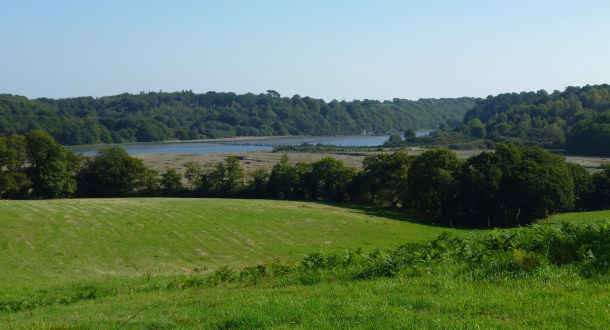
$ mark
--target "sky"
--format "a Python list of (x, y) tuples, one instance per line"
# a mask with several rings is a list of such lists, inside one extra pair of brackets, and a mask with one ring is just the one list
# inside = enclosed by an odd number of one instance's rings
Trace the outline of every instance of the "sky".
[(259, 94), (273, 89), (283, 96), (299, 95), (330, 100), (374, 99), (378, 100), (456, 97), (483, 97), (511, 92), (546, 90), (550, 92), (576, 86), (610, 83), (610, 1), (483, 0), (321, 1), (219, 0), (215, 1), (63, 0), (0, 0), (0, 94), (12, 94), (35, 98), (43, 97), (58, 98), (85, 96), (97, 97), (127, 93), (191, 90), (196, 93), (211, 91)]

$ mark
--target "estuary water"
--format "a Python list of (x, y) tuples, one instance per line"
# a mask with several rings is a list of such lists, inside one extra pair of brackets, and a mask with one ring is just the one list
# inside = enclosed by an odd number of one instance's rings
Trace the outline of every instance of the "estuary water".
[[(233, 153), (255, 151), (271, 151), (275, 145), (299, 145), (304, 143), (343, 146), (377, 146), (381, 145), (388, 140), (389, 136), (359, 136), (304, 137), (282, 137), (263, 139), (233, 141), (215, 142), (175, 142), (120, 144), (129, 154), (176, 153), (198, 154), (219, 153)], [(66, 148), (73, 151), (78, 154), (89, 155), (95, 155), (97, 151), (106, 146), (96, 145), (94, 146), (71, 146)]]

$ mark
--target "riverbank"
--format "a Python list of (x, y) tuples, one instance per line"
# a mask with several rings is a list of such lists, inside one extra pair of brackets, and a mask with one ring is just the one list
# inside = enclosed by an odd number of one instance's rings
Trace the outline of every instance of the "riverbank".
[[(88, 155), (87, 151), (98, 150), (106, 147), (119, 145), (124, 148), (131, 146), (148, 146), (155, 145), (178, 144), (201, 143), (231, 143), (249, 141), (258, 141), (284, 138), (284, 136), (241, 136), (239, 137), (228, 138), (208, 139), (186, 140), (178, 140), (176, 139), (172, 140), (149, 142), (139, 142), (116, 144), (99, 144), (81, 145), (65, 146), (66, 149), (73, 151), (76, 153), (83, 152)], [(289, 136), (299, 138), (304, 136)]]

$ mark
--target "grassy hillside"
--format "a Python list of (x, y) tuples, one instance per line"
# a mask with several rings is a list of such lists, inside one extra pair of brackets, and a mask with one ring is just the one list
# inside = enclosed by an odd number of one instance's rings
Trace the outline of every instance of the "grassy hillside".
[[(0, 320), (0, 328), (119, 328), (282, 328), (397, 328), (407, 326), (419, 328), (516, 328), (601, 328), (609, 322), (608, 274), (582, 278), (573, 266), (560, 267), (543, 262), (531, 271), (521, 270), (511, 251), (485, 261), (486, 270), (473, 270), (458, 261), (422, 258), (407, 269), (390, 276), (352, 277), (376, 263), (384, 262), (384, 254), (369, 260), (374, 254), (360, 254), (361, 263), (354, 268), (316, 269), (282, 275), (282, 267), (312, 252), (341, 253), (345, 250), (361, 247), (368, 251), (395, 247), (406, 242), (428, 241), (445, 230), (466, 238), (467, 231), (424, 226), (408, 221), (400, 214), (368, 208), (285, 201), (210, 199), (143, 199), (108, 199), (29, 201), (0, 201)], [(246, 278), (209, 285), (196, 282), (204, 276), (196, 273), (211, 269), (218, 280), (226, 274), (222, 264), (237, 269), (266, 262), (269, 276)], [(610, 211), (558, 215), (548, 219), (551, 226), (561, 222), (608, 223)], [(496, 231), (479, 231), (501, 240), (510, 237)], [(517, 265), (511, 270), (502, 269), (507, 265)], [(434, 250), (435, 243), (425, 243)]]
[(0, 201), (0, 266), (5, 276), (0, 277), (0, 291), (12, 290), (17, 282), (27, 286), (78, 280), (124, 277), (137, 277), (149, 273), (153, 276), (196, 273), (226, 265), (237, 267), (272, 261), (277, 258), (284, 260), (295, 260), (310, 252), (340, 252), (349, 248), (375, 249), (433, 237), (446, 230), (388, 218), (402, 216), (394, 213), (386, 213), (379, 216), (372, 214), (375, 210), (342, 208), (322, 204), (280, 201), (212, 199), (144, 199), (91, 199), (24, 201)]

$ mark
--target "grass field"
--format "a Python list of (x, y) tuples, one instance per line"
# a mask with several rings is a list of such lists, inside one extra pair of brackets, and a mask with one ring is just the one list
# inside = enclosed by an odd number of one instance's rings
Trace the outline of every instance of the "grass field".
[[(281, 277), (267, 279), (259, 283), (239, 282), (212, 286), (177, 288), (167, 285), (177, 280), (188, 281), (225, 265), (238, 269), (279, 259), (291, 262), (313, 252), (336, 253), (359, 247), (369, 251), (410, 242), (429, 240), (445, 230), (462, 236), (468, 232), (415, 224), (399, 214), (371, 208), (282, 201), (210, 199), (85, 199), (79, 200), (21, 201), (0, 201), (0, 328), (130, 328), (472, 328), (476, 327), (527, 328), (602, 328), (610, 322), (610, 295), (607, 275), (584, 279), (570, 269), (551, 266), (517, 276), (475, 280), (464, 279), (452, 265), (445, 268), (426, 268), (417, 274), (400, 274), (394, 277), (368, 280), (348, 280), (332, 275), (309, 282), (287, 280)], [(610, 211), (557, 215), (550, 222), (597, 222), (610, 220)]]
[(311, 252), (340, 252), (349, 248), (376, 249), (411, 241), (431, 238), (448, 229), (421, 225), (389, 218), (402, 219), (400, 214), (376, 210), (363, 208), (342, 208), (323, 204), (282, 201), (212, 199), (89, 199), (26, 201), (0, 201), (0, 269), (4, 270), (0, 282), (0, 291), (13, 291), (16, 282), (35, 286), (77, 280), (166, 275), (197, 273), (227, 265), (237, 267), (272, 261), (277, 258), (284, 260), (295, 260)]

